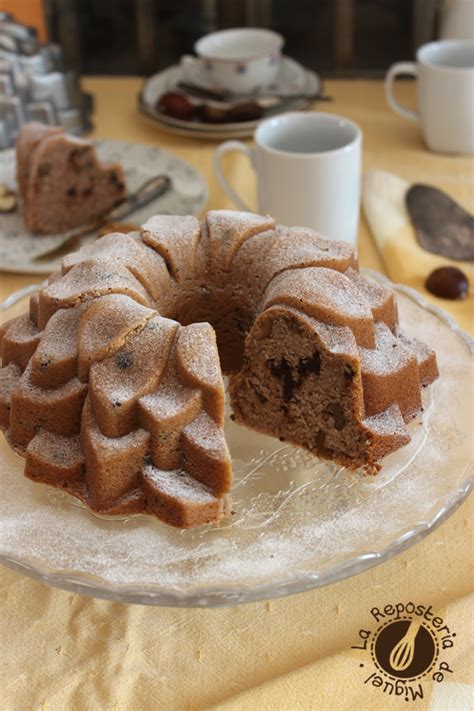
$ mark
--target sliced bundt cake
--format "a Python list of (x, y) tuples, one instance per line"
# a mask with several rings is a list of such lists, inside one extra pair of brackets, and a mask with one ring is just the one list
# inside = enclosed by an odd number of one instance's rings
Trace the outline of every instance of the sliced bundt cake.
[(109, 211), (126, 197), (126, 183), (122, 168), (119, 164), (103, 165), (98, 161), (95, 148), (91, 142), (66, 135), (63, 128), (46, 126), (35, 122), (26, 124), (21, 130), (16, 141), (17, 175), (18, 187), (23, 200), (24, 217), (27, 228), (32, 232), (41, 234), (58, 233), (90, 222)]
[(375, 472), (380, 458), (410, 441), (406, 424), (421, 408), (420, 388), (437, 378), (436, 356), (421, 343), (400, 333), (393, 292), (357, 272), (357, 256), (349, 245), (327, 240), (307, 229), (278, 227), (271, 218), (228, 211), (213, 211), (202, 225), (193, 217), (155, 216), (137, 234), (111, 234), (63, 259), (62, 272), (51, 276), (48, 285), (31, 299), (29, 313), (9, 321), (2, 329), (0, 384), (0, 422), (11, 445), (26, 457), (25, 474), (35, 480), (64, 488), (103, 513), (148, 512), (173, 525), (187, 527), (219, 520), (228, 513), (232, 466), (223, 433), (224, 395), (222, 371), (229, 374), (231, 403), (237, 422), (305, 447), (314, 454), (336, 460), (352, 468), (363, 466)]

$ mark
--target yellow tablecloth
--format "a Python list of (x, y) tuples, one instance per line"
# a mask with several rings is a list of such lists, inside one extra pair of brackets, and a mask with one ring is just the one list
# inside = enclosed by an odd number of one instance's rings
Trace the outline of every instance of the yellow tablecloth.
[[(0, 705), (1, 711), (137, 711), (152, 709), (195, 711), (213, 707), (223, 710), (282, 710), (286, 711), (392, 709), (408, 708), (404, 701), (363, 683), (366, 677), (360, 669), (361, 652), (349, 649), (358, 640), (358, 631), (370, 624), (370, 609), (401, 601), (430, 605), (458, 633), (455, 648), (444, 653), (453, 671), (443, 684), (427, 683), (425, 698), (416, 702), (416, 708), (443, 711), (474, 708), (468, 700), (474, 664), (470, 635), (473, 581), (472, 534), (473, 502), (471, 497), (451, 518), (425, 540), (388, 562), (357, 576), (322, 589), (282, 599), (226, 609), (188, 610), (128, 606), (84, 597), (51, 588), (6, 569), (0, 571), (0, 648), (1, 652)], [(435, 183), (473, 209), (469, 183), (472, 178), (472, 160), (434, 155), (423, 148), (417, 127), (393, 116), (385, 106), (381, 82), (341, 81), (327, 83), (326, 90), (335, 100), (322, 108), (347, 116), (360, 124), (364, 132), (364, 169), (382, 168), (407, 179)], [(84, 81), (85, 88), (96, 94), (95, 136), (157, 144), (189, 161), (204, 173), (210, 188), (209, 208), (230, 207), (211, 173), (214, 144), (169, 135), (142, 120), (135, 111), (135, 98), (140, 79), (95, 79)], [(254, 180), (244, 157), (228, 155), (226, 165), (245, 200), (253, 204)], [(361, 265), (384, 270), (363, 217), (359, 237)], [(33, 277), (0, 274), (0, 300), (10, 292), (34, 281)], [(413, 86), (401, 85), (402, 99), (413, 103)], [(422, 285), (406, 277), (415, 288)]]

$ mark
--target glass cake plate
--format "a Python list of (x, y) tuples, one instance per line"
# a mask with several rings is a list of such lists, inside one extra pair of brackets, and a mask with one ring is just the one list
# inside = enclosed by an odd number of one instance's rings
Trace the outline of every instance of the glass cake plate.
[[(93, 514), (68, 494), (28, 480), (22, 475), (23, 461), (9, 449), (2, 436), (0, 447), (1, 506), (0, 511), (0, 562), (23, 573), (68, 590), (122, 602), (170, 606), (225, 606), (282, 596), (325, 585), (361, 572), (386, 560), (422, 539), (457, 509), (468, 494), (473, 482), (472, 420), (473, 340), (458, 329), (451, 317), (405, 286), (395, 286), (403, 330), (420, 338), (436, 350), (441, 376), (424, 394), (424, 416), (410, 424), (411, 444), (387, 457), (378, 477), (349, 471), (272, 438), (246, 430), (227, 419), (226, 434), (234, 465), (233, 516), (221, 525), (189, 530), (176, 530), (146, 515), (106, 517)], [(16, 297), (10, 299), (7, 316), (11, 316)], [(370, 273), (375, 279), (390, 284), (384, 277)]]

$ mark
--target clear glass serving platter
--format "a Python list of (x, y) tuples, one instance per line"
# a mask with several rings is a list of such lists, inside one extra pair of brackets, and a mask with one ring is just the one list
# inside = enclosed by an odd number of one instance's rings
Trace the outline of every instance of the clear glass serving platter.
[[(22, 476), (23, 461), (9, 449), (3, 438), (0, 444), (1, 505), (0, 510), (0, 562), (47, 583), (76, 592), (124, 602), (171, 606), (224, 606), (282, 596), (326, 585), (379, 564), (420, 540), (456, 510), (468, 494), (473, 482), (473, 340), (459, 329), (446, 313), (429, 305), (419, 294), (405, 287), (397, 286), (400, 316), (404, 330), (420, 338), (436, 350), (441, 377), (425, 394), (423, 418), (411, 423), (412, 443), (386, 458), (378, 477), (349, 471), (272, 438), (248, 431), (227, 419), (226, 432), (235, 471), (232, 518), (220, 525), (180, 531), (144, 515), (112, 518), (95, 515), (67, 494), (30, 481)], [(380, 275), (371, 275), (387, 283)]]

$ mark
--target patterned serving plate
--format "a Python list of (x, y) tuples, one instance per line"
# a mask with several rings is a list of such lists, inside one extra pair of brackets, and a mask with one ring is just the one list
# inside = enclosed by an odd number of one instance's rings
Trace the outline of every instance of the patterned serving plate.
[[(458, 329), (452, 318), (406, 287), (396, 286), (403, 330), (420, 338), (436, 350), (441, 376), (425, 393), (424, 416), (410, 424), (412, 443), (384, 459), (384, 467), (376, 478), (352, 472), (274, 439), (247, 430), (227, 420), (226, 433), (234, 465), (233, 516), (221, 525), (178, 531), (148, 516), (108, 517), (94, 515), (67, 494), (32, 482), (22, 475), (23, 461), (11, 451), (3, 439), (0, 445), (0, 473), (2, 502), (0, 508), (0, 562), (52, 585), (81, 593), (123, 602), (170, 606), (219, 607), (287, 595), (336, 582), (383, 562), (422, 539), (456, 510), (472, 488), (473, 472), (471, 387), (473, 380), (474, 340)], [(371, 275), (386, 284), (390, 282), (379, 275)], [(11, 313), (14, 297), (4, 311)]]
[[(168, 192), (127, 217), (125, 222), (141, 224), (153, 214), (189, 214), (198, 215), (208, 200), (208, 190), (206, 181), (196, 168), (189, 163), (155, 146), (111, 140), (98, 140), (94, 142), (100, 159), (105, 162), (118, 162), (123, 166), (129, 191), (133, 192), (148, 179), (159, 174), (166, 174), (171, 178), (172, 186)], [(26, 230), (21, 211), (10, 214), (0, 214), (0, 270), (11, 272), (33, 274), (49, 274), (60, 266), (60, 257), (48, 258), (48, 254), (57, 249), (71, 236), (71, 232), (54, 235), (34, 236)], [(11, 149), (0, 152), (0, 183), (16, 189), (15, 166), (15, 151)], [(83, 237), (82, 242), (86, 242), (95, 237), (92, 235)]]
[[(259, 124), (259, 120), (240, 122), (211, 124), (198, 121), (186, 121), (171, 117), (157, 110), (156, 106), (159, 98), (166, 92), (175, 90), (178, 82), (186, 78), (192, 81), (193, 77), (185, 77), (183, 67), (179, 65), (174, 65), (147, 79), (138, 98), (138, 109), (143, 116), (165, 130), (176, 134), (195, 138), (216, 140), (232, 138), (239, 138), (251, 136)], [(283, 56), (279, 73), (272, 88), (276, 93), (287, 95), (304, 93), (310, 95), (315, 95), (320, 91), (321, 85), (320, 77), (314, 72), (305, 68), (294, 60)], [(285, 103), (280, 110), (274, 109), (275, 113), (284, 111), (308, 108), (313, 101), (303, 98), (293, 100), (291, 104)], [(199, 78), (193, 82), (200, 84)]]

